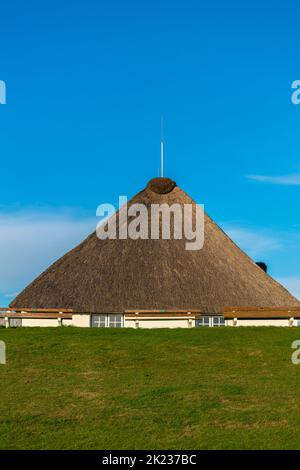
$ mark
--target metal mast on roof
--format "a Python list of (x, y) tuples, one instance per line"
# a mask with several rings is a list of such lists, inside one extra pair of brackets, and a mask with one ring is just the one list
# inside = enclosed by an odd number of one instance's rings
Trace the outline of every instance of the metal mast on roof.
[(163, 127), (163, 117), (161, 117), (161, 177), (164, 177), (164, 144)]

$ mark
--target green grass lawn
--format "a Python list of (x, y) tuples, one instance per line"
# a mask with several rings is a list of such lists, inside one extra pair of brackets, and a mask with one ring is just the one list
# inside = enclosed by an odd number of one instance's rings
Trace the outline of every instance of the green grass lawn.
[(300, 330), (289, 328), (235, 328), (176, 330), (130, 330), (55, 328), (23, 328), (17, 329), (0, 329), (0, 340), (5, 340), (7, 347), (7, 365), (0, 365), (0, 449), (244, 449), (300, 449), (300, 366), (291, 364), (291, 341), (300, 338)]

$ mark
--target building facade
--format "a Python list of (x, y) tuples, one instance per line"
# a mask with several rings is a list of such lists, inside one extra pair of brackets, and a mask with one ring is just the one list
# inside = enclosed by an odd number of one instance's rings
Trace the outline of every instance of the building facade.
[(22, 309), (18, 310), (8, 309), (2, 309), (0, 315), (0, 326), (5, 327), (64, 327), (69, 326), (85, 328), (148, 328), (152, 329), (159, 328), (180, 328), (243, 327), (260, 327), (264, 326), (293, 327), (300, 326), (300, 308), (286, 309), (282, 308), (257, 308), (242, 307), (238, 308), (226, 308), (223, 314), (203, 314), (197, 310), (144, 310), (128, 310), (122, 313), (99, 313), (76, 312), (69, 309)]

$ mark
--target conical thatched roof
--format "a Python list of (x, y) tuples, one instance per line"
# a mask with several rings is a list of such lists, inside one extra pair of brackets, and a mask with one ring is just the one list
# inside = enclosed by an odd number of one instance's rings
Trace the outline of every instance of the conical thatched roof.
[[(203, 312), (212, 313), (222, 312), (225, 306), (251, 306), (292, 307), (300, 304), (290, 293), (261, 269), (229, 239), (227, 235), (211, 220), (209, 216), (205, 215), (205, 238), (203, 250), (195, 251), (185, 250), (185, 240), (119, 240), (99, 240), (95, 232), (52, 265), (17, 296), (10, 306), (16, 308), (72, 308), (77, 311), (86, 312), (123, 312), (127, 309), (199, 309)], [(157, 179), (150, 182), (146, 188), (135, 196), (129, 203), (142, 203), (148, 206), (153, 203), (159, 204), (164, 203), (195, 204), (192, 199), (169, 179)]]

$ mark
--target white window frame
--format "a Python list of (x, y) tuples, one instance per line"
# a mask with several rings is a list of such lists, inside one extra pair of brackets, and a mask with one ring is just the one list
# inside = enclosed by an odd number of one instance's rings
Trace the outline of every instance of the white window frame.
[(223, 316), (219, 315), (221, 316), (216, 316), (212, 317), (212, 326), (215, 327), (221, 327), (226, 326), (225, 320)]
[(122, 328), (123, 326), (123, 315), (119, 314), (112, 314), (108, 315), (108, 327), (113, 328)]
[(10, 317), (9, 320), (9, 327), (16, 328), (22, 327), (22, 319), (20, 318), (16, 318)]
[(226, 326), (226, 323), (224, 317), (221, 315), (203, 315), (199, 320), (199, 321), (198, 327), (221, 327)]
[(91, 327), (96, 328), (103, 328), (107, 327), (107, 315), (105, 314), (92, 314), (91, 321)]
[(121, 314), (92, 314), (91, 319), (91, 327), (96, 328), (122, 328), (123, 326), (123, 315)]
[(210, 327), (211, 325), (210, 319), (211, 317), (207, 315), (202, 316), (199, 320), (199, 322), (198, 327)]

